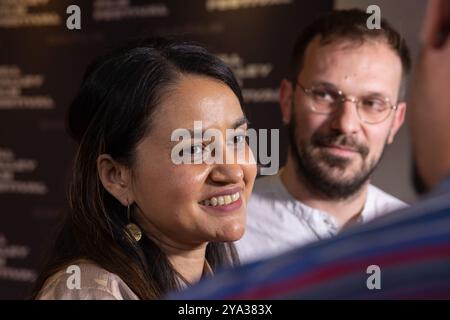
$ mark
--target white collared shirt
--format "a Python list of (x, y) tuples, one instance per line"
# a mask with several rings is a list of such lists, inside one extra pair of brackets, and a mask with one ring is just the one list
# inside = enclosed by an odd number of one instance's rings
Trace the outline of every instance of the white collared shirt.
[[(273, 256), (293, 248), (315, 241), (336, 235), (339, 231), (338, 222), (333, 216), (323, 211), (307, 206), (294, 198), (287, 190), (280, 179), (280, 174), (264, 177), (256, 180), (254, 190), (247, 208), (247, 225), (245, 235), (235, 243), (242, 263)], [(405, 203), (386, 193), (373, 185), (369, 185), (366, 202), (363, 210), (356, 223), (365, 223), (377, 217), (406, 205)]]

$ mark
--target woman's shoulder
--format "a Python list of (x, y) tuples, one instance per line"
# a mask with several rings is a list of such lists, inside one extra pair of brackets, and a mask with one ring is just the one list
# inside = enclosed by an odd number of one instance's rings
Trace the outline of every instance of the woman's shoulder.
[(43, 287), (38, 294), (37, 299), (42, 300), (135, 300), (139, 299), (136, 295), (120, 277), (115, 274), (108, 271), (97, 264), (88, 260), (77, 260), (56, 273), (47, 279)]

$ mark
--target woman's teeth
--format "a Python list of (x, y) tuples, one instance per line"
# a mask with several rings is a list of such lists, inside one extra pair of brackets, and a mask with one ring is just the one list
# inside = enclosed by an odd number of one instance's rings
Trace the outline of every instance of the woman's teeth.
[(209, 206), (213, 206), (213, 207), (217, 206), (226, 205), (230, 204), (236, 201), (240, 198), (240, 194), (241, 193), (237, 192), (236, 193), (229, 195), (214, 197), (211, 198), (200, 202), (201, 205)]

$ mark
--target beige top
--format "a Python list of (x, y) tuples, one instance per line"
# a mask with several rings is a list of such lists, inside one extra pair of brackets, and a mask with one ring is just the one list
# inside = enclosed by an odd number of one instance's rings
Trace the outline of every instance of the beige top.
[(86, 260), (82, 260), (69, 266), (64, 270), (59, 271), (48, 279), (39, 293), (36, 299), (41, 300), (140, 300), (137, 296), (119, 276), (104, 269), (92, 262)]
[[(53, 275), (45, 282), (36, 299), (39, 300), (139, 300), (139, 298), (120, 277), (112, 273), (92, 262), (87, 260), (80, 260)], [(203, 271), (203, 276), (212, 275), (213, 272), (206, 259)], [(189, 285), (182, 279), (179, 279), (180, 288), (184, 289)]]

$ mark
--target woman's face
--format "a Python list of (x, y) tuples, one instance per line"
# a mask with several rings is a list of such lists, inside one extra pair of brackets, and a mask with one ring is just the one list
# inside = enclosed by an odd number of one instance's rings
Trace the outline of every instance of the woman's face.
[[(138, 223), (150, 237), (165, 245), (176, 248), (187, 248), (204, 244), (211, 241), (236, 241), (244, 234), (246, 219), (246, 206), (251, 193), (256, 173), (256, 167), (250, 148), (242, 137), (246, 133), (247, 125), (239, 101), (230, 88), (221, 82), (204, 76), (184, 75), (165, 94), (151, 122), (151, 128), (147, 136), (141, 140), (136, 149), (136, 156), (132, 171), (133, 182), (132, 187), (133, 199), (136, 206), (135, 217)], [(181, 147), (185, 155), (192, 153), (192, 159), (211, 141), (194, 137), (171, 142), (171, 136), (175, 129), (194, 130), (194, 121), (201, 121), (203, 131), (212, 128), (221, 131), (223, 138), (222, 149), (224, 154), (244, 150), (250, 160), (243, 163), (225, 163), (175, 164), (171, 157), (172, 151), (175, 146)], [(232, 137), (226, 135), (226, 129), (237, 129)]]

